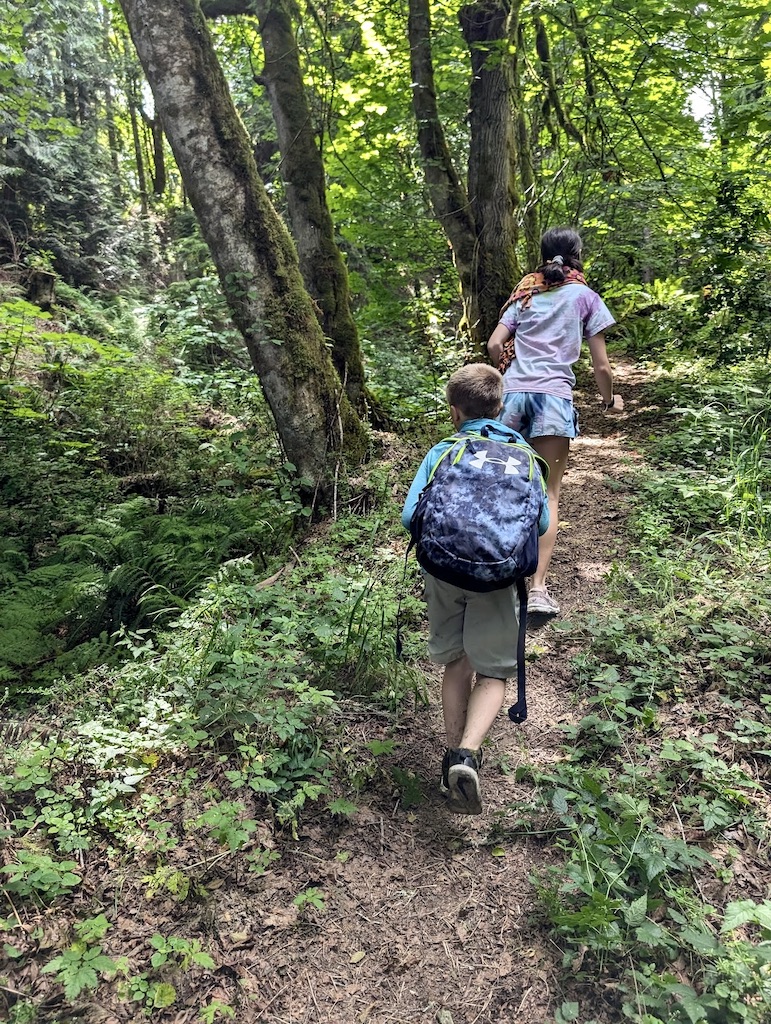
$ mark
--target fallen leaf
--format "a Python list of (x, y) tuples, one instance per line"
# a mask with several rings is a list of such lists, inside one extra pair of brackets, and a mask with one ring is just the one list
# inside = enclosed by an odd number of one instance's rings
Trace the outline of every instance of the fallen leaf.
[(262, 922), (263, 927), (268, 928), (276, 928), (281, 929), (291, 927), (296, 924), (298, 917), (298, 911), (296, 907), (292, 907), (279, 910), (263, 917)]

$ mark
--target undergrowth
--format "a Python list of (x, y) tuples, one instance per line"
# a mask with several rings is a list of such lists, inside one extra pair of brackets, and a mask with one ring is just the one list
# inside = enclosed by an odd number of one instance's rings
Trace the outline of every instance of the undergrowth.
[(535, 786), (529, 826), (548, 837), (562, 855), (564, 864), (533, 875), (541, 908), (563, 950), (571, 1019), (587, 1022), (608, 1013), (642, 1024), (763, 1024), (771, 1018), (771, 901), (761, 879), (768, 878), (771, 766), (771, 565), (769, 561), (771, 469), (768, 395), (771, 373), (767, 364), (754, 364), (718, 373), (691, 364), (660, 378), (644, 402), (658, 405), (667, 419), (647, 441), (647, 468), (635, 476), (636, 501), (628, 525), (632, 548), (611, 574), (612, 606), (588, 617), (581, 631), (586, 650), (575, 660), (575, 677), (586, 711), (576, 725), (565, 727), (565, 759), (549, 771), (523, 770)]
[[(0, 781), (6, 802), (0, 834), (5, 850), (5, 915), (0, 924), (17, 968), (36, 956), (35, 932), (20, 926), (55, 905), (59, 914), (75, 908), (74, 939), (46, 963), (71, 1001), (108, 983), (119, 999), (157, 1010), (176, 1003), (179, 974), (196, 968), (196, 959), (180, 960), (183, 949), (163, 934), (130, 965), (80, 934), (84, 914), (112, 916), (103, 899), (79, 894), (85, 882), (84, 859), (94, 857), (135, 889), (141, 883), (150, 902), (162, 900), (181, 918), (195, 902), (207, 902), (224, 877), (245, 885), (271, 871), (311, 803), (340, 818), (357, 814), (357, 795), (383, 773), (378, 760), (394, 749), (388, 738), (360, 750), (349, 743), (344, 722), (375, 704), (386, 710), (425, 698), (417, 674), (395, 660), (395, 597), (404, 569), (387, 542), (380, 510), (369, 516), (344, 518), (317, 532), (278, 573), (268, 576), (251, 556), (227, 562), (164, 631), (122, 629), (123, 665), (106, 665), (59, 681), (45, 710), (5, 726)], [(417, 609), (409, 595), (402, 606), (408, 619)], [(311, 897), (298, 892), (299, 912)], [(157, 959), (162, 942), (168, 959)]]
[[(406, 701), (424, 701), (423, 681), (395, 655), (397, 597), (404, 587), (401, 530), (389, 467), (374, 463), (355, 480), (341, 482), (338, 516), (311, 528), (277, 444), (253, 375), (226, 359), (235, 339), (216, 324), (217, 309), (199, 322), (194, 311), (208, 294), (202, 283), (177, 315), (153, 308), (148, 322), (163, 321), (163, 337), (148, 353), (134, 335), (130, 346), (84, 337), (18, 299), (0, 306), (0, 414), (9, 458), (3, 462), (0, 558), (0, 708), (0, 766), (2, 870), (0, 1012), (16, 1023), (60, 1019), (41, 997), (15, 988), (13, 977), (30, 967), (74, 1009), (103, 986), (140, 1017), (175, 1011), (185, 977), (215, 968), (211, 951), (167, 926), (128, 958), (116, 954), (115, 925), (124, 887), (181, 926), (195, 905), (209, 904), (225, 881), (249, 886), (271, 872), (311, 805), (334, 821), (355, 815), (360, 792), (387, 773), (380, 763), (395, 747), (387, 733), (360, 749), (350, 744), (346, 723), (379, 707), (385, 717)], [(198, 1007), (203, 1021), (233, 1017), (234, 1009), (213, 996)], [(324, 907), (313, 886), (295, 894), (298, 916)], [(417, 601), (404, 592), (403, 622), (417, 617)], [(48, 916), (60, 923), (53, 944), (44, 937)], [(93, 306), (79, 322), (101, 323)]]
[[(114, 638), (118, 630), (158, 627), (177, 615), (224, 560), (251, 553), (264, 565), (282, 553), (307, 514), (290, 480), (254, 379), (237, 367), (222, 366), (205, 380), (182, 365), (166, 367), (167, 357), (126, 344), (86, 337), (69, 329), (73, 310), (50, 315), (19, 299), (0, 304), (0, 424), (4, 456), (0, 472), (0, 683), (17, 703), (45, 693), (52, 679), (117, 657)], [(105, 326), (107, 311), (99, 321), (88, 303), (88, 322)]]

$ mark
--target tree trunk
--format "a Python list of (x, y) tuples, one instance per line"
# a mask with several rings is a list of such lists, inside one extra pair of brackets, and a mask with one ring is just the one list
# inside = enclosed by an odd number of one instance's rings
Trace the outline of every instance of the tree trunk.
[(469, 156), (468, 191), (477, 239), (476, 285), (479, 307), (479, 325), (482, 338), (485, 342), (498, 323), (500, 307), (509, 295), (519, 271), (516, 253), (517, 234), (513, 211), (517, 204), (516, 187), (516, 151), (511, 106), (513, 87), (511, 64), (507, 58), (509, 31), (509, 8), (506, 0), (480, 0), (462, 8), (459, 15), (461, 27), (471, 55), (470, 125), (471, 133)]
[(540, 256), (540, 205), (537, 190), (537, 180), (531, 142), (531, 132), (528, 125), (522, 80), (522, 66), (525, 50), (524, 35), (520, 21), (521, 0), (516, 0), (512, 7), (509, 29), (510, 48), (512, 55), (511, 69), (512, 73), (512, 91), (511, 106), (515, 122), (516, 142), (516, 155), (521, 195), (519, 214), (525, 237), (525, 264), (528, 269), (536, 266)]
[(465, 323), (470, 334), (473, 348), (478, 351), (486, 342), (487, 338), (480, 329), (480, 317), (477, 296), (476, 264), (477, 258), (477, 235), (467, 193), (454, 166), (439, 116), (435, 85), (431, 45), (431, 25), (429, 0), (410, 0), (408, 23), (412, 86), (412, 105), (416, 120), (422, 166), (433, 210), (449, 241), (459, 276)]
[(330, 470), (328, 452), (342, 452), (355, 462), (364, 457), (366, 440), (364, 428), (340, 388), (312, 302), (302, 283), (297, 255), (288, 232), (275, 211), (258, 176), (250, 141), (234, 107), (203, 15), (196, 0), (120, 0), (135, 44), (155, 99), (156, 108), (219, 273), (235, 324), (241, 331), (273, 415), (285, 452), (309, 490), (318, 485), (329, 492)]
[(138, 107), (136, 97), (138, 90), (132, 77), (129, 82), (129, 109), (138, 185), (138, 189), (140, 197), (140, 208), (143, 219), (147, 218), (149, 208), (147, 182), (145, 170), (144, 153), (139, 130)]
[(351, 312), (347, 269), (335, 238), (334, 227), (326, 199), (326, 177), (321, 155), (316, 140), (300, 67), (298, 47), (286, 0), (256, 0), (254, 7), (258, 15), (265, 59), (261, 80), (267, 90), (277, 130), (281, 161), (281, 174), (285, 184), (288, 209), (293, 235), (298, 251), (300, 267), (307, 289), (319, 306), (323, 332), (332, 344), (332, 359), (351, 403), (362, 412), (364, 408), (364, 370), (357, 328)]
[(26, 296), (29, 302), (38, 306), (45, 311), (49, 311), (55, 299), (55, 291), (56, 275), (50, 272), (38, 270), (31, 270), (27, 278), (26, 285)]
[[(102, 82), (105, 110), (105, 118), (112, 173), (112, 186), (115, 197), (120, 201), (122, 196), (119, 153), (119, 144), (116, 124), (112, 89), (113, 83), (109, 75), (105, 74)], [(113, 57), (110, 51), (111, 13), (106, 6), (102, 8), (102, 34), (103, 59), (109, 68), (113, 67)]]
[(164, 138), (162, 126), (158, 114), (152, 118), (145, 118), (151, 132), (153, 143), (153, 162), (154, 170), (152, 178), (153, 182), (153, 193), (155, 197), (162, 198), (166, 190), (167, 180), (164, 146)]

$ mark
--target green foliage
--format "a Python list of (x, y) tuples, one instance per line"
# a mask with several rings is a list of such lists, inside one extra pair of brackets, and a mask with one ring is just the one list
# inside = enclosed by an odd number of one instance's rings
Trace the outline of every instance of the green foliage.
[(217, 278), (213, 276), (202, 276), (172, 284), (148, 307), (149, 325), (158, 345), (167, 350), (175, 360), (183, 362), (190, 370), (211, 372), (220, 367), (248, 369), (248, 355), (242, 337), (232, 324), (226, 302)]
[(85, 991), (94, 990), (98, 987), (100, 974), (115, 973), (116, 965), (112, 959), (103, 954), (101, 945), (89, 945), (93, 940), (102, 938), (111, 926), (103, 914), (96, 918), (82, 921), (75, 924), (75, 931), (78, 938), (67, 950), (47, 963), (42, 969), (44, 973), (55, 973), (57, 981), (63, 985), (65, 996), (69, 1002), (73, 1002)]
[(414, 773), (395, 766), (391, 770), (394, 784), (400, 795), (401, 807), (406, 810), (412, 807), (419, 806), (425, 799), (421, 782)]
[[(575, 659), (576, 682), (587, 707), (575, 725), (565, 726), (566, 758), (548, 771), (519, 770), (519, 778), (531, 777), (536, 789), (525, 817), (562, 852), (563, 863), (534, 875), (541, 908), (565, 951), (565, 964), (576, 975), (578, 995), (599, 977), (612, 978), (622, 1016), (639, 1024), (715, 1022), (762, 1024), (771, 1009), (771, 934), (768, 902), (732, 898), (737, 835), (750, 836), (752, 844), (767, 842), (766, 764), (771, 754), (771, 722), (768, 690), (771, 655), (767, 626), (771, 612), (767, 535), (758, 518), (728, 507), (721, 482), (736, 478), (747, 438), (768, 429), (763, 397), (768, 367), (755, 364), (733, 369), (731, 379), (700, 366), (660, 377), (649, 399), (669, 409), (673, 426), (648, 440), (650, 467), (633, 481), (636, 500), (630, 523), (632, 545), (628, 562), (616, 565), (610, 579), (618, 608), (590, 615), (581, 627), (585, 650)], [(767, 487), (766, 451), (759, 463), (761, 503), (751, 493), (741, 498), (752, 510), (762, 504)], [(696, 482), (684, 501), (683, 479)], [(685, 397), (700, 393), (700, 406)]]
[[(9, 456), (0, 472), (1, 515), (0, 576), (3, 586), (0, 601), (0, 682), (44, 681), (62, 670), (78, 671), (98, 661), (116, 659), (111, 638), (123, 627), (135, 629), (169, 620), (182, 609), (206, 578), (227, 558), (256, 551), (263, 560), (282, 550), (303, 510), (282, 467), (272, 430), (249, 418), (256, 380), (248, 384), (240, 370), (231, 396), (225, 375), (218, 378), (218, 403), (232, 399), (241, 419), (212, 411), (207, 426), (200, 426), (204, 407), (197, 379), (183, 381), (130, 350), (76, 334), (19, 299), (0, 306), (0, 415)], [(88, 322), (100, 325), (93, 301)]]
[(214, 969), (216, 965), (211, 956), (204, 951), (199, 940), (195, 939), (189, 940), (174, 935), (166, 937), (157, 933), (150, 939), (150, 945), (155, 951), (151, 957), (151, 965), (157, 969), (169, 964), (173, 965), (182, 971), (186, 971), (195, 966)]
[(448, 375), (464, 360), (463, 341), (448, 314), (457, 300), (447, 289), (446, 281), (440, 280), (433, 289), (424, 289), (416, 296), (396, 297), (383, 287), (370, 287), (368, 302), (357, 314), (368, 377), (368, 387), (396, 421), (420, 434), (424, 430), (435, 430), (438, 423), (446, 421), (447, 411), (444, 389)]
[(298, 893), (293, 899), (293, 903), (298, 909), (302, 913), (310, 907), (322, 912), (326, 909), (325, 899), (323, 891), (317, 888), (311, 886)]
[(220, 801), (197, 818), (194, 823), (195, 827), (207, 830), (212, 837), (221, 845), (225, 846), (232, 851), (240, 849), (248, 843), (257, 826), (255, 822), (243, 817), (245, 809), (243, 804), (238, 802)]
[(701, 286), (702, 298), (699, 314), (707, 321), (696, 337), (702, 349), (709, 347), (723, 364), (754, 356), (768, 357), (771, 350), (771, 333), (767, 313), (771, 297), (771, 278), (768, 273), (770, 214), (765, 187), (756, 183), (745, 172), (721, 177), (716, 182), (714, 207), (697, 228), (691, 272)]
[[(369, 516), (342, 518), (321, 533), (276, 580), (246, 556), (229, 562), (201, 586), (198, 595), (160, 631), (122, 629), (118, 643), (124, 661), (60, 681), (51, 696), (67, 709), (71, 725), (62, 736), (46, 739), (33, 733), (8, 746), (0, 759), (0, 784), (7, 795), (14, 836), (43, 840), (59, 851), (87, 849), (107, 835), (116, 848), (128, 849), (136, 844), (157, 858), (153, 872), (144, 874), (147, 895), (182, 902), (205, 891), (205, 879), (180, 870), (167, 855), (193, 836), (204, 867), (224, 856), (239, 854), (251, 872), (264, 874), (279, 855), (259, 831), (267, 810), (276, 827), (294, 832), (307, 803), (328, 799), (332, 813), (349, 814), (357, 809), (336, 789), (335, 778), (359, 788), (374, 775), (373, 759), (393, 750), (393, 740), (376, 740), (363, 760), (345, 753), (337, 719), (339, 698), (365, 695), (390, 707), (416, 692), (416, 673), (395, 662), (394, 629), (397, 590), (403, 574), (389, 543), (383, 509), (377, 505)], [(166, 758), (177, 760), (193, 749), (218, 780), (217, 788), (206, 788), (181, 816), (159, 794), (158, 774)], [(192, 768), (168, 788), (189, 795), (199, 773)], [(371, 493), (390, 503), (390, 491), (374, 470)], [(152, 979), (145, 979), (141, 1000), (151, 999)], [(396, 530), (396, 514), (386, 520)], [(81, 765), (73, 780), (72, 765)]]
[(198, 1018), (206, 1024), (211, 1024), (218, 1019), (235, 1019), (235, 1011), (232, 1006), (221, 1002), (217, 1000), (213, 1000), (201, 1010)]
[(21, 848), (16, 855), (16, 863), (1, 865), (0, 869), (8, 878), (3, 883), (3, 888), (9, 892), (25, 897), (32, 897), (43, 902), (48, 902), (64, 894), (70, 893), (81, 881), (81, 875), (74, 873), (79, 869), (75, 861), (57, 861), (47, 854)]
[(643, 484), (647, 497), (647, 516), (656, 516), (666, 505), (669, 531), (688, 529), (729, 531), (762, 539), (768, 537), (771, 525), (767, 495), (771, 482), (771, 456), (768, 441), (771, 423), (767, 398), (771, 385), (771, 373), (766, 362), (749, 362), (730, 369), (708, 370), (701, 364), (694, 364), (690, 379), (686, 377), (675, 391), (675, 377), (662, 379), (651, 396), (669, 410), (673, 428), (652, 443), (652, 453), (664, 470)]

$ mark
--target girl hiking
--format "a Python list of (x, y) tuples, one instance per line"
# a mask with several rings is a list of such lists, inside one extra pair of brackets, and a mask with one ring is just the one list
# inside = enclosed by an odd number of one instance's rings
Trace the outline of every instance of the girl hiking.
[(562, 478), (567, 465), (570, 440), (580, 435), (572, 395), (576, 380), (571, 367), (579, 358), (583, 339), (588, 343), (595, 380), (602, 399), (602, 410), (609, 414), (623, 411), (623, 399), (613, 391), (613, 376), (606, 350), (604, 332), (616, 322), (599, 295), (586, 285), (581, 261), (582, 243), (579, 234), (567, 227), (549, 229), (541, 238), (541, 266), (520, 281), (502, 310), (499, 322), (486, 345), (491, 359), (504, 376), (503, 408), (499, 418), (509, 427), (519, 432), (549, 464), (547, 488), (550, 512), (550, 527), (540, 539), (538, 567), (531, 581), (527, 611), (541, 618), (559, 615), (559, 605), (548, 592), (546, 579), (556, 540), (559, 518), (559, 500)]

